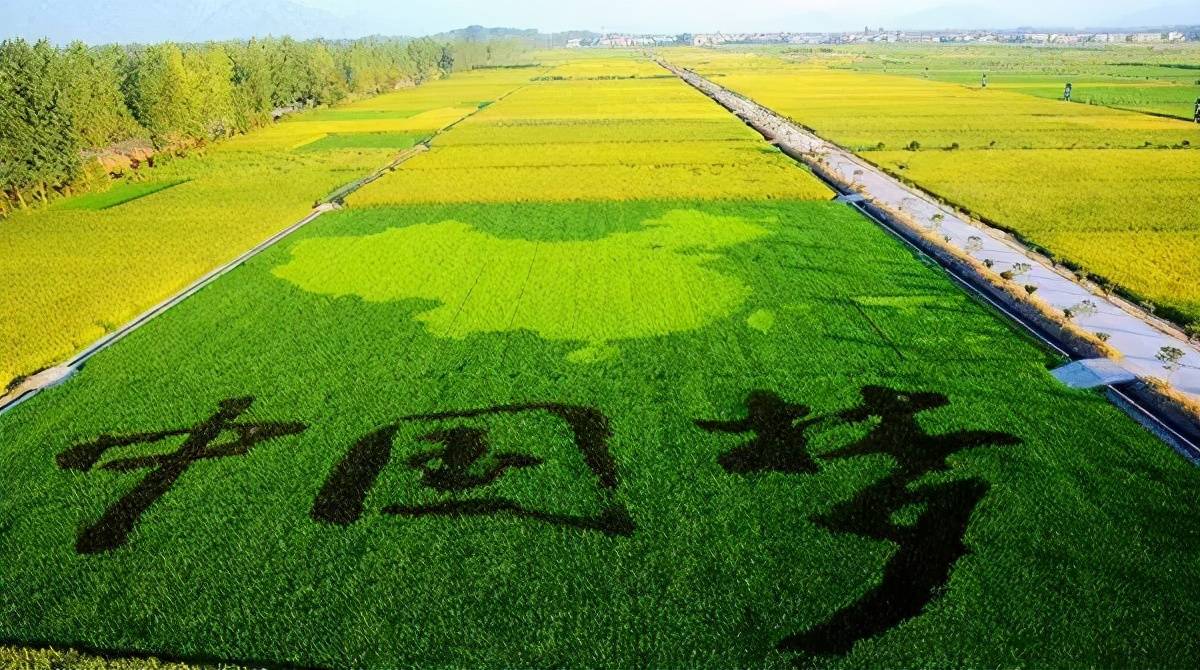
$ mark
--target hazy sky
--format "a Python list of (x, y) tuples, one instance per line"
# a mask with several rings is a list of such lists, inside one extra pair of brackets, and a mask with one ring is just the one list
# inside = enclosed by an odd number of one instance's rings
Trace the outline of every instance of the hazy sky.
[[(298, 0), (346, 16), (366, 16), (389, 27), (410, 26), (406, 33), (428, 33), (471, 24), (538, 28), (549, 31), (581, 28), (639, 32), (663, 32), (727, 30), (823, 30), (860, 28), (865, 25), (907, 27), (995, 27), (1025, 25), (1095, 26), (1172, 5), (1183, 14), (1195, 14), (1188, 7), (1200, 7), (1200, 2), (1181, 3), (1177, 0), (940, 0), (728, 0), (454, 0), (411, 2), (400, 0)], [(970, 22), (978, 25), (929, 25), (948, 21), (954, 23)], [(1193, 20), (1182, 16), (1178, 21)]]
[(344, 38), (375, 34), (411, 36), (433, 34), (470, 25), (540, 29), (546, 32), (572, 30), (670, 34), (721, 31), (849, 31), (865, 27), (895, 29), (997, 28), (1118, 28), (1188, 24), (1200, 25), (1200, 0), (583, 0), (0, 0), (0, 39), (16, 35), (31, 39), (46, 37), (62, 45), (77, 38), (89, 43), (179, 41), (244, 38), (255, 35)]

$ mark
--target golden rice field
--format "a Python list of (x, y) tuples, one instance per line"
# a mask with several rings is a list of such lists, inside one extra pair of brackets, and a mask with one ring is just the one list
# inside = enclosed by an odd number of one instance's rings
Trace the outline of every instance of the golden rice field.
[[(58, 201), (49, 207), (16, 214), (0, 226), (0, 334), (0, 390), (12, 379), (57, 363), (222, 264), (303, 217), (318, 199), (388, 163), (395, 154), (521, 85), (530, 77), (530, 70), (498, 70), (470, 73), (334, 108), (305, 112), (273, 126), (217, 144), (208, 150), (155, 167), (143, 178), (151, 182), (181, 182), (171, 187), (104, 209), (75, 206), (87, 195)], [(326, 138), (371, 135), (390, 139), (373, 148), (339, 148), (315, 151), (303, 149)]]
[[(607, 118), (572, 119), (570, 123), (560, 123), (552, 119), (507, 123), (503, 125), (503, 133), (496, 133), (494, 124), (463, 124), (455, 127), (454, 132), (438, 138), (438, 147), (458, 146), (549, 144), (585, 145), (634, 142), (683, 143), (691, 141), (725, 141), (744, 142), (753, 135), (743, 126), (723, 118), (692, 120), (685, 124), (677, 123), (675, 119), (646, 117), (631, 123)], [(579, 151), (586, 151), (588, 147), (580, 146)]]
[(671, 76), (655, 63), (647, 59), (632, 57), (629, 52), (621, 51), (619, 56), (604, 52), (574, 52), (548, 51), (538, 54), (539, 61), (545, 64), (558, 64), (545, 76), (572, 79), (611, 79), (631, 77), (668, 78)]
[(1035, 151), (975, 151), (947, 157), (938, 152), (871, 152), (868, 156), (891, 171), (912, 180), (956, 203), (962, 203), (985, 218), (1011, 228), (1064, 258), (1073, 259), (1094, 274), (1108, 278), (1159, 304), (1174, 305), (1189, 315), (1200, 315), (1200, 209), (1195, 198), (1200, 186), (1200, 151), (1094, 150), (1039, 150)]
[(1097, 105), (1072, 104), (1025, 94), (1016, 89), (978, 86), (889, 74), (843, 70), (849, 55), (840, 54), (784, 59), (773, 54), (670, 50), (669, 58), (755, 100), (951, 202), (1017, 234), (1073, 265), (1114, 283), (1135, 298), (1152, 302), (1160, 313), (1184, 323), (1200, 319), (1200, 201), (1200, 125)]
[(373, 205), (448, 202), (553, 202), (652, 199), (823, 199), (831, 197), (829, 189), (778, 151), (762, 143), (761, 138), (701, 94), (676, 79), (639, 79), (607, 80), (539, 80), (518, 90), (506, 99), (463, 121), (430, 151), (405, 163), (400, 169), (351, 196), (351, 205)]

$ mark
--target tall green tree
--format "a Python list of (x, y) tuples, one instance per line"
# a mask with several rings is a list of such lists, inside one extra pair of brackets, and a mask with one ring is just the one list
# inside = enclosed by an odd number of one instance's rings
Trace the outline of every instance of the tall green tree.
[(238, 129), (243, 132), (266, 123), (270, 121), (273, 107), (274, 87), (272, 77), (268, 45), (263, 41), (252, 39), (244, 45), (234, 44), (229, 47), (229, 55), (233, 65), (232, 76), (234, 102)]
[(285, 37), (279, 40), (274, 40), (269, 43), (269, 61), (273, 84), (273, 102), (276, 107), (288, 107), (304, 103), (306, 96), (307, 71), (305, 59), (299, 44), (289, 37)]
[(121, 69), (124, 56), (120, 48), (112, 47), (93, 49), (80, 42), (73, 42), (61, 54), (64, 81), (61, 92), (72, 119), (72, 123), (84, 146), (90, 148), (100, 148), (144, 134), (128, 109), (121, 89), (122, 83)]
[(420, 84), (432, 77), (438, 72), (438, 57), (440, 53), (440, 45), (428, 38), (421, 38), (410, 41), (406, 48), (408, 57), (411, 63), (414, 83)]
[(48, 41), (42, 40), (32, 45), (21, 39), (0, 42), (0, 180), (21, 206), (27, 205), (23, 192), (32, 190), (42, 201), (46, 201), (52, 189), (66, 185), (79, 174), (82, 164), (80, 154), (82, 139), (72, 123), (72, 116), (62, 91), (66, 79), (60, 58)]
[(202, 124), (196, 112), (198, 105), (194, 102), (190, 86), (193, 80), (185, 66), (183, 52), (171, 42), (147, 47), (137, 55), (130, 80), (128, 97), (132, 111), (142, 126), (147, 129), (155, 146), (160, 148), (183, 144), (203, 136)]
[(346, 91), (346, 83), (339, 70), (332, 54), (322, 40), (304, 44), (306, 71), (305, 96), (310, 104), (333, 104), (345, 97)]
[(189, 49), (184, 55), (184, 63), (188, 78), (189, 103), (191, 107), (191, 115), (200, 132), (196, 139), (217, 139), (231, 135), (236, 129), (236, 111), (234, 102), (233, 63), (222, 45), (209, 45), (204, 47)]
[(441, 47), (438, 63), (438, 67), (441, 71), (443, 76), (447, 76), (454, 71), (455, 58), (452, 49), (448, 44)]

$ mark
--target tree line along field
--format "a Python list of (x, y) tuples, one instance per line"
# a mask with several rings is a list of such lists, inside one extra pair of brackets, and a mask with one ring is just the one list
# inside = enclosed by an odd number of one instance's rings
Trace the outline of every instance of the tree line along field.
[[(681, 50), (668, 56), (789, 117), (894, 173), (1050, 252), (1059, 259), (1154, 306), (1159, 313), (1185, 325), (1200, 320), (1200, 209), (1193, 195), (1199, 190), (1200, 125), (1107, 107), (1048, 100), (1011, 87), (938, 81), (915, 75), (924, 52), (906, 52), (908, 67), (899, 74), (846, 69), (860, 62), (848, 53), (743, 53)], [(995, 49), (988, 54), (1011, 54), (1003, 64), (1014, 77), (1034, 58), (1021, 49)], [(946, 63), (952, 50), (929, 50), (932, 71)]]
[(450, 78), (330, 108), (301, 113), (279, 123), (219, 143), (183, 158), (161, 160), (136, 180), (117, 183), (105, 191), (55, 201), (45, 207), (18, 212), (0, 224), (0, 310), (0, 384), (58, 362), (176, 292), (212, 268), (231, 259), (307, 214), (317, 200), (387, 164), (403, 149), (429, 137), (519, 85), (529, 74), (519, 70), (496, 69), (457, 74)]
[(787, 165), (738, 121), (685, 84), (649, 73), (633, 53), (542, 55), (546, 69), (482, 73), (476, 87), (500, 77), (513, 91), (436, 137), (431, 149), (348, 198), (349, 209), (319, 218), (92, 359), (75, 378), (0, 416), (0, 481), (23, 483), (0, 501), (0, 640), (204, 660), (342, 667), (461, 666), (1104, 666), (1188, 667), (1200, 649), (1187, 621), (1197, 618), (1197, 471), (1094, 392), (1065, 389), (1046, 370), (1059, 362), (848, 206), (799, 165)]

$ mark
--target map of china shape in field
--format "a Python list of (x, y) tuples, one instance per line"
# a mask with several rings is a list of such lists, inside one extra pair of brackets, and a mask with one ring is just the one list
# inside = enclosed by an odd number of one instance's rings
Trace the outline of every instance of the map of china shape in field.
[(435, 336), (461, 339), (473, 333), (494, 333), (526, 329), (547, 340), (578, 341), (582, 346), (569, 357), (581, 363), (615, 355), (614, 342), (695, 329), (735, 312), (750, 292), (739, 280), (707, 267), (719, 249), (767, 236), (768, 229), (738, 217), (721, 217), (681, 209), (645, 222), (640, 230), (612, 234), (596, 240), (540, 241), (497, 237), (455, 220), (393, 228), (374, 235), (307, 239), (294, 246), (291, 261), (274, 269), (273, 273), (307, 291), (334, 296), (354, 295), (375, 303), (422, 299), (440, 304), (415, 316)]

